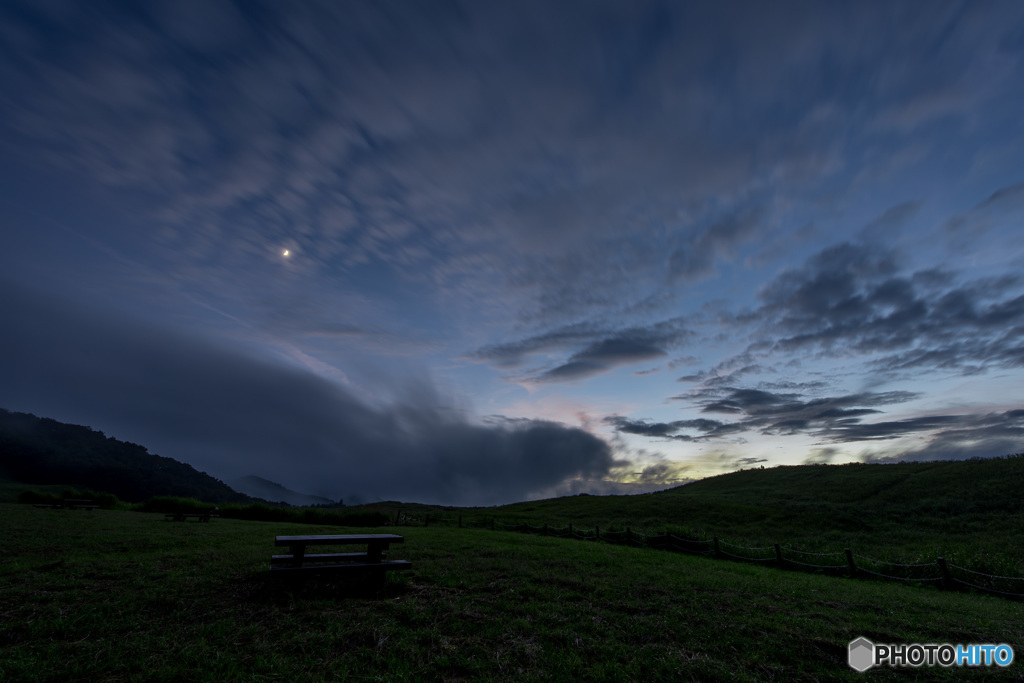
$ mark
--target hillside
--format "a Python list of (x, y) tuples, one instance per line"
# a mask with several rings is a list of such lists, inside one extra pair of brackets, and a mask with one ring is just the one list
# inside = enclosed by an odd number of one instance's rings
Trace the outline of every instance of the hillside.
[(828, 504), (891, 513), (911, 508), (918, 512), (941, 513), (1020, 512), (1024, 507), (1024, 489), (1019, 485), (1024, 478), (1024, 454), (1001, 458), (876, 465), (810, 465), (739, 471), (706, 479), (658, 494), (668, 496), (692, 496), (707, 499), (717, 497), (723, 500), (776, 507), (801, 507)]
[(1024, 501), (1024, 455), (980, 460), (892, 464), (790, 466), (733, 472), (657, 493), (628, 496), (582, 495), (483, 508), (454, 508), (390, 502), (365, 506), (395, 518), (400, 513), (406, 524), (438, 526), (543, 525), (562, 530), (571, 524), (578, 530), (632, 530), (645, 533), (661, 533), (668, 529), (679, 535), (708, 540), (714, 535), (738, 545), (764, 547), (776, 543), (813, 552), (837, 552), (849, 547), (877, 558), (903, 561), (932, 560), (941, 554), (962, 564), (1014, 577), (1024, 573)]
[(255, 475), (250, 475), (227, 482), (233, 489), (244, 494), (268, 501), (285, 503), (295, 506), (336, 505), (338, 503), (327, 498), (293, 491), (277, 483)]
[(978, 460), (891, 464), (809, 465), (743, 470), (705, 479), (661, 492), (630, 496), (579, 496), (519, 503), (486, 509), (499, 518), (544, 520), (550, 523), (622, 523), (639, 527), (669, 524), (692, 524), (698, 526), (743, 524), (773, 519), (781, 522), (796, 517), (821, 529), (841, 527), (865, 528), (882, 520), (895, 521), (905, 517), (953, 519), (959, 518), (1018, 515), (1024, 510), (1024, 455)]
[(124, 501), (137, 502), (159, 495), (191, 497), (210, 502), (247, 502), (253, 499), (232, 489), (222, 482), (174, 459), (149, 453), (143, 446), (118, 440), (85, 426), (71, 425), (25, 413), (12, 412), (0, 409), (0, 472), (9, 479), (33, 485), (66, 485), (113, 493)]

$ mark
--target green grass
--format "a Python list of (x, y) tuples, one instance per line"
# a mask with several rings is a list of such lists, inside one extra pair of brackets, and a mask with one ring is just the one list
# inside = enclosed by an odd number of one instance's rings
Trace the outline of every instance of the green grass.
[[(355, 532), (335, 527), (222, 519), (207, 524), (166, 522), (163, 515), (115, 510), (64, 511), (0, 504), (0, 681), (145, 680), (702, 680), (740, 681), (863, 680), (845, 665), (845, 644), (861, 634), (877, 642), (1007, 642), (1024, 654), (1024, 604), (988, 597), (798, 573), (656, 551), (476, 529), (403, 528), (406, 544), (394, 547), (392, 557), (412, 560), (412, 571), (392, 574), (382, 591), (331, 582), (276, 580), (267, 571), (275, 534)], [(1006, 670), (872, 670), (871, 679), (957, 680), (969, 675), (1024, 681), (1021, 663)]]
[(455, 525), (461, 514), (464, 525), (519, 524), (565, 526), (571, 523), (578, 529), (620, 530), (628, 527), (646, 533), (672, 532), (693, 538), (709, 539), (715, 536), (742, 546), (769, 546), (776, 544), (811, 552), (841, 552), (846, 548), (878, 560), (909, 563), (930, 562), (939, 556), (959, 566), (999, 575), (1024, 577), (1024, 471), (1024, 456), (988, 460), (884, 465), (807, 466), (746, 470), (704, 480), (663, 492), (633, 496), (577, 496), (485, 508), (448, 508), (392, 503), (371, 505), (393, 518), (400, 509), (420, 524), (429, 513), (433, 525)]

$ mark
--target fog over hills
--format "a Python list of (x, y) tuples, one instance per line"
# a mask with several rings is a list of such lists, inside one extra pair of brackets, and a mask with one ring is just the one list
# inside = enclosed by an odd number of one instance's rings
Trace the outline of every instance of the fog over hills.
[(243, 494), (273, 502), (282, 502), (297, 506), (325, 505), (339, 502), (322, 497), (293, 491), (277, 483), (255, 475), (249, 475), (225, 482), (233, 489)]

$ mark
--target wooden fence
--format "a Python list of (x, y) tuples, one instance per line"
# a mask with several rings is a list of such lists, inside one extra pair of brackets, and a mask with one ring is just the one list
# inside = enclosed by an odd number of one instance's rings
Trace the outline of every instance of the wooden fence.
[[(582, 531), (571, 524), (565, 527), (537, 526), (526, 524), (506, 525), (491, 518), (483, 521), (475, 520), (466, 527), (519, 532), (580, 540), (648, 548), (765, 565), (779, 568), (855, 578), (896, 581), (919, 585), (931, 585), (949, 590), (974, 590), (1011, 599), (1024, 599), (1024, 577), (998, 576), (958, 566), (938, 557), (932, 562), (909, 564), (888, 562), (860, 555), (848, 548), (837, 552), (814, 553), (793, 549), (777, 544), (760, 547), (734, 545), (716, 536), (708, 540), (684, 538), (671, 533), (649, 535), (627, 529), (620, 531), (603, 531), (598, 527)], [(395, 525), (426, 526), (435, 525), (464, 527), (463, 518), (434, 515), (404, 515), (400, 510), (395, 519)]]

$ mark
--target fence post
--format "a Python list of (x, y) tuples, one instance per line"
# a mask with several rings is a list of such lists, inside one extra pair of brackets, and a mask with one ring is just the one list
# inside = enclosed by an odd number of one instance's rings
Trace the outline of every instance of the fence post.
[(573, 526), (571, 522), (569, 524), (569, 533), (570, 537), (573, 537), (574, 535), (573, 530)]
[(429, 527), (429, 514), (426, 514), (425, 517), (425, 527)]
[(719, 540), (717, 536), (714, 536), (713, 539), (714, 553), (715, 557), (722, 557), (721, 552), (719, 546)]
[(600, 531), (599, 526), (595, 525), (595, 538), (596, 540), (600, 540)]
[(400, 525), (401, 513), (401, 512), (400, 508), (396, 514), (395, 523), (396, 526)]
[(945, 559), (941, 557), (937, 557), (936, 563), (941, 571), (945, 588), (950, 589), (954, 587), (953, 581), (947, 565)]
[(626, 541), (628, 544), (631, 540), (631, 530), (629, 526), (627, 526), (626, 529)]
[(543, 526), (542, 533), (544, 536), (548, 535), (548, 526), (546, 523)]
[(780, 544), (776, 543), (774, 547), (776, 558), (777, 563), (779, 567), (783, 567), (783, 559), (781, 551)]
[(847, 560), (849, 570), (849, 574), (852, 579), (856, 574), (856, 567), (851, 549), (845, 548), (845, 553)]

